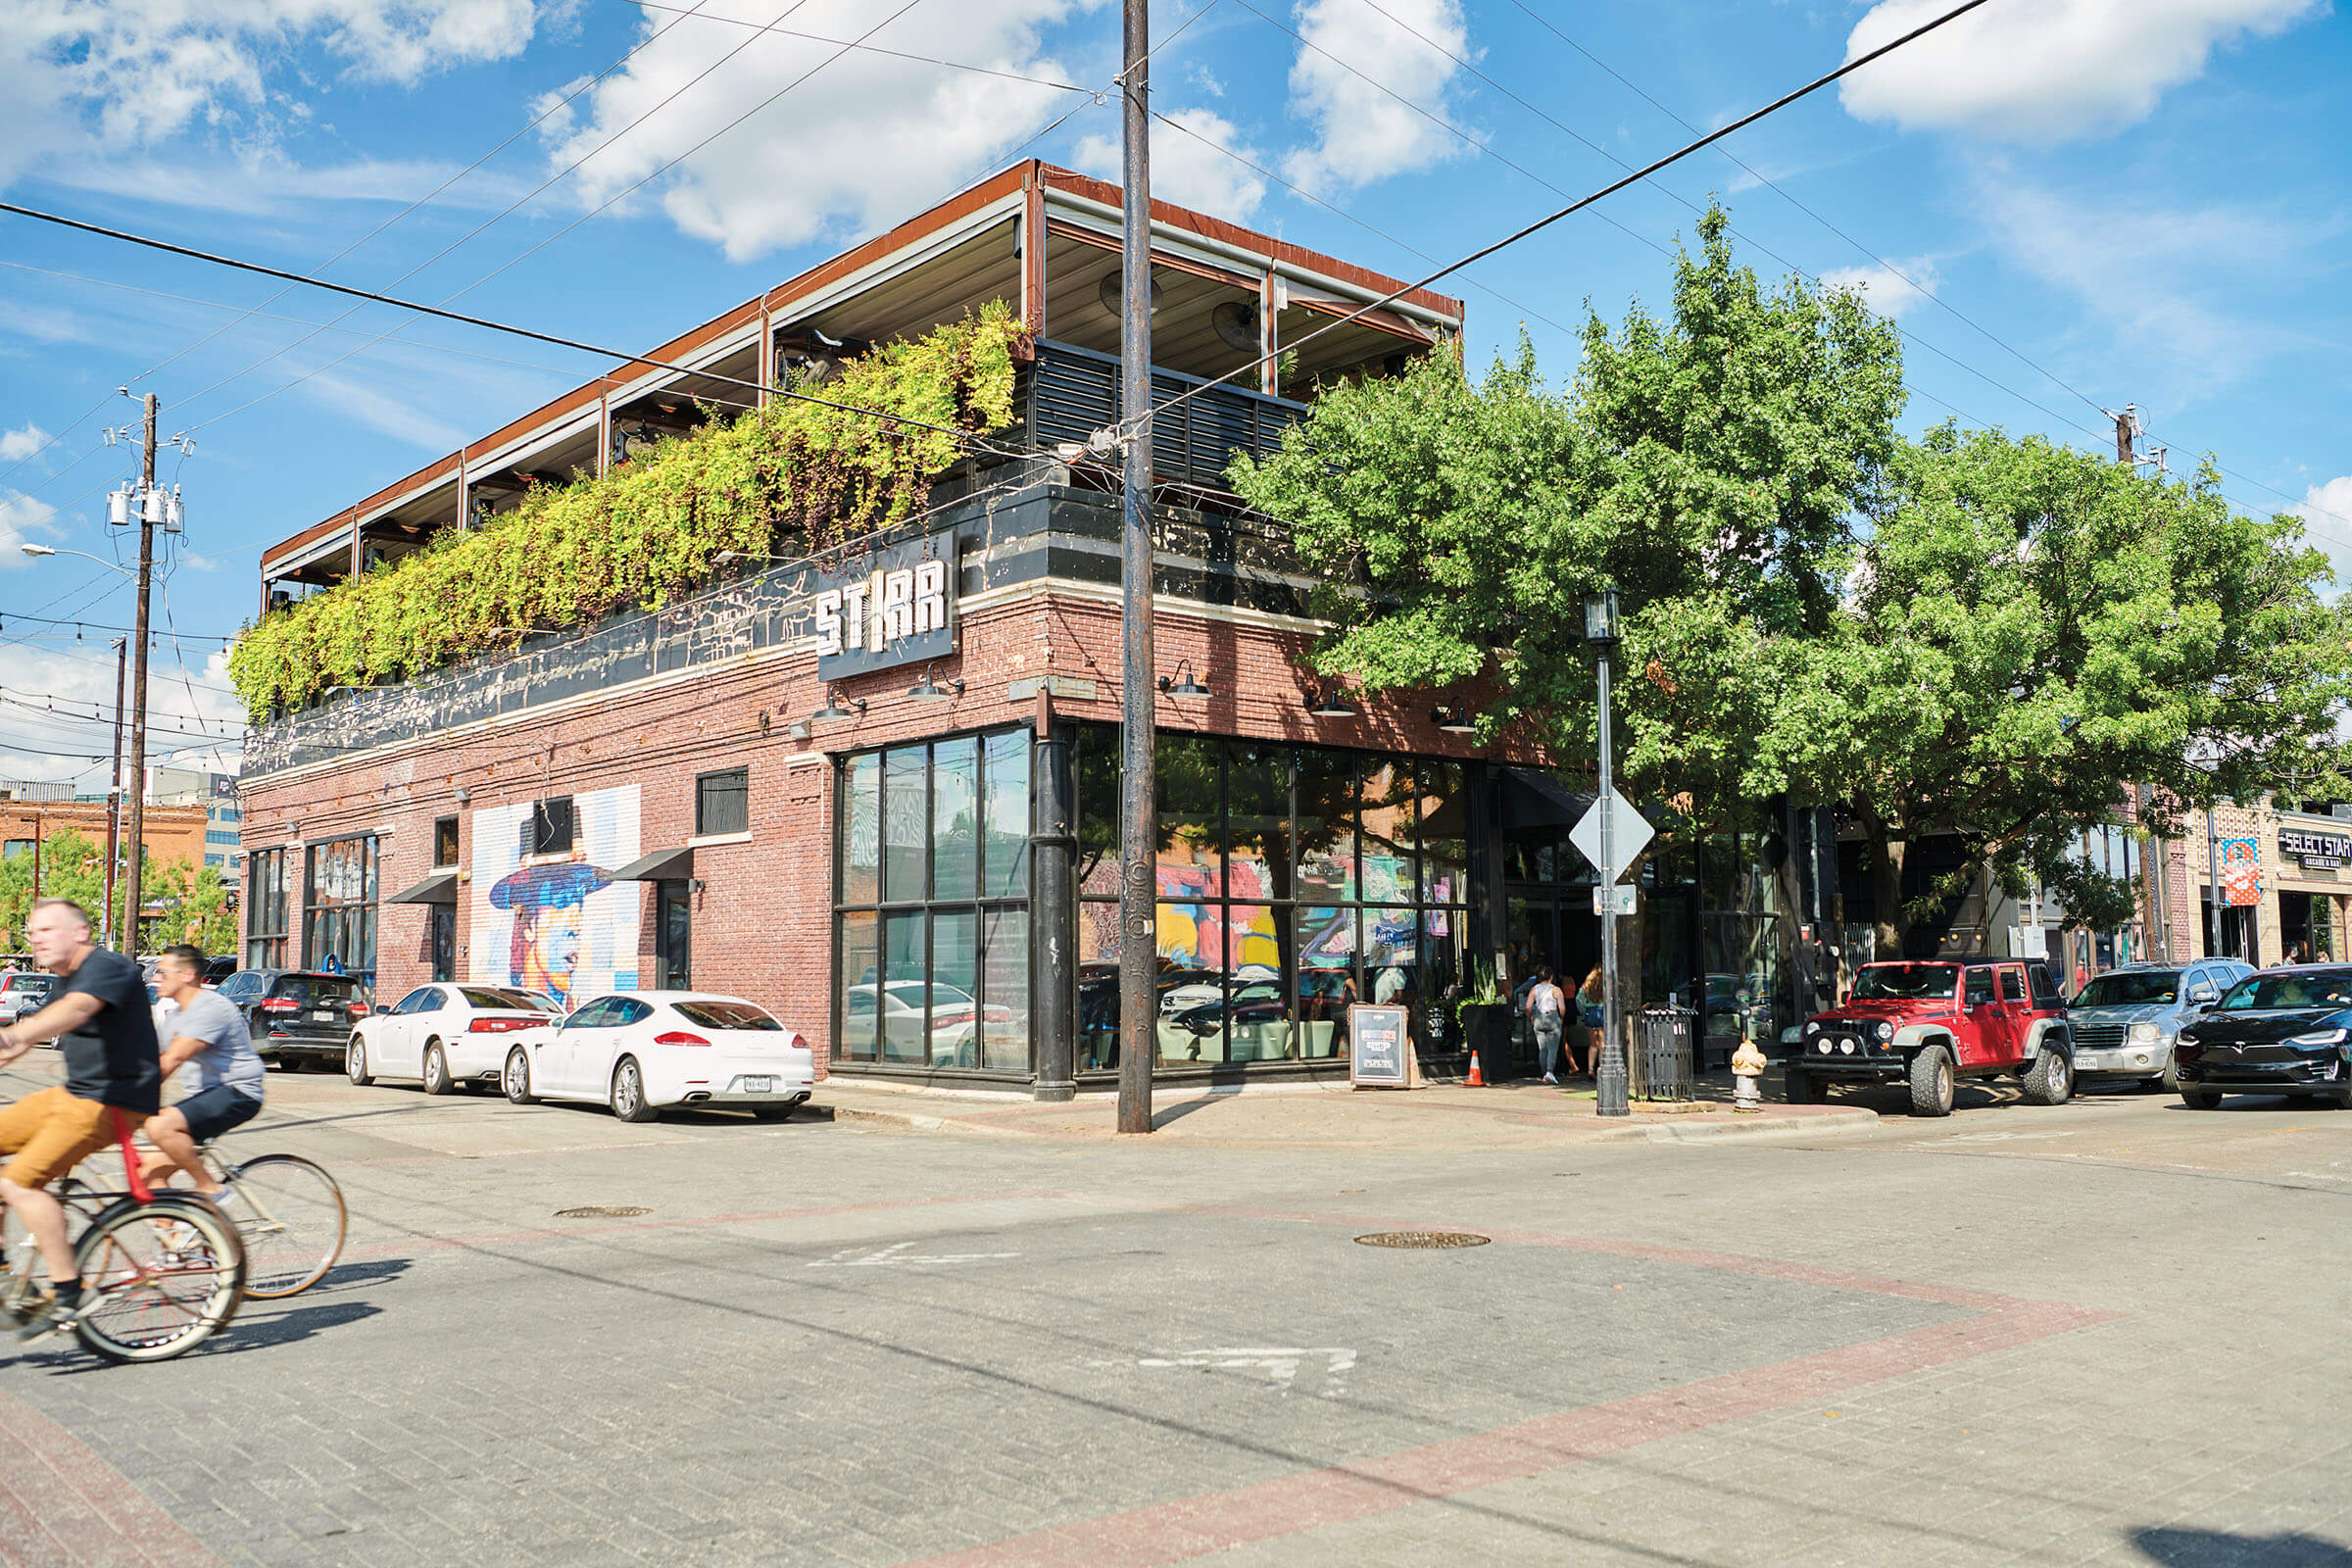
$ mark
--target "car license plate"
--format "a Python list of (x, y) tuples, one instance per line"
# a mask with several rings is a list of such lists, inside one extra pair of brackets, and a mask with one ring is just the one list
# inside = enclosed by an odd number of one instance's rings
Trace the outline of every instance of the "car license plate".
[(334, 1019), (331, 1009), (314, 1009), (311, 1014), (313, 1021), (330, 1022)]
[(742, 1081), (743, 1092), (762, 1094), (774, 1092), (775, 1081), (772, 1076), (745, 1077)]

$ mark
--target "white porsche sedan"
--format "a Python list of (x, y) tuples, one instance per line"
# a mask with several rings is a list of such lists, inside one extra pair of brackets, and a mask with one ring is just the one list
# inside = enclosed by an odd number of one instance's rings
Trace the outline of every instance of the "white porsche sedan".
[(507, 1099), (519, 1105), (542, 1100), (605, 1103), (622, 1121), (650, 1122), (666, 1106), (748, 1108), (761, 1118), (781, 1116), (811, 1097), (814, 1055), (802, 1038), (754, 1003), (723, 995), (678, 991), (627, 991), (592, 998), (558, 1022), (547, 1022), (507, 1037), (502, 1080)]
[(426, 1094), (444, 1096), (463, 1084), (500, 1082), (509, 1044), (515, 1033), (550, 1022), (554, 1008), (549, 1000), (512, 988), (442, 982), (416, 988), (391, 1008), (370, 1014), (354, 1025), (347, 1044), (345, 1067), (351, 1083), (364, 1086), (380, 1079), (420, 1082)]

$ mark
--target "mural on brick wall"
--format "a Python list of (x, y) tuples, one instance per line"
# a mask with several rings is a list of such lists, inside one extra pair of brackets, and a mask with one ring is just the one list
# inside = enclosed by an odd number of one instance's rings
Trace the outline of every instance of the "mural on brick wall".
[(634, 784), (573, 796), (573, 848), (560, 856), (527, 856), (533, 827), (533, 802), (478, 809), (474, 814), (469, 965), (474, 982), (517, 987), (553, 996), (567, 1008), (596, 994), (638, 986), (639, 885), (613, 882), (612, 873), (640, 855), (640, 791)]
[(2236, 906), (2252, 906), (2261, 904), (2262, 877), (2258, 844), (2254, 839), (2222, 839), (2219, 843), (2222, 876), (2228, 904)]

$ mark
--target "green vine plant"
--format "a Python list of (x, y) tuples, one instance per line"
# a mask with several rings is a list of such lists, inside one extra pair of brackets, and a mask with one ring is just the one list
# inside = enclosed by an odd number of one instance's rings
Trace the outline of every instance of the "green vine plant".
[(1000, 300), (925, 335), (879, 345), (822, 388), (829, 401), (945, 427), (930, 430), (806, 401), (780, 399), (686, 436), (664, 438), (649, 453), (571, 484), (535, 486), (518, 507), (470, 531), (450, 530), (416, 553), (267, 615), (241, 635), (228, 657), (230, 679), (254, 723), (308, 705), (331, 687), (390, 684), (518, 640), (517, 627), (579, 627), (631, 608), (656, 608), (708, 587), (722, 573), (713, 557), (729, 550), (752, 556), (800, 555), (887, 527), (921, 508), (930, 482), (961, 454), (958, 432), (979, 433), (1010, 423), (1020, 322)]

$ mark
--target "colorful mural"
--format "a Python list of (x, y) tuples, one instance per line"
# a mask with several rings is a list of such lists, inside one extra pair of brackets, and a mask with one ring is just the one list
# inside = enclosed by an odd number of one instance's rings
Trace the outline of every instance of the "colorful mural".
[(2248, 839), (2220, 839), (2221, 872), (2228, 904), (2236, 906), (2251, 906), (2261, 904), (2262, 876), (2257, 841)]
[(474, 815), (469, 977), (476, 982), (512, 986), (552, 995), (567, 1008), (595, 994), (638, 985), (640, 889), (636, 883), (613, 883), (611, 871), (639, 858), (640, 789), (630, 785), (573, 796), (574, 843), (568, 855), (527, 857), (534, 806), (530, 802), (478, 809)]

